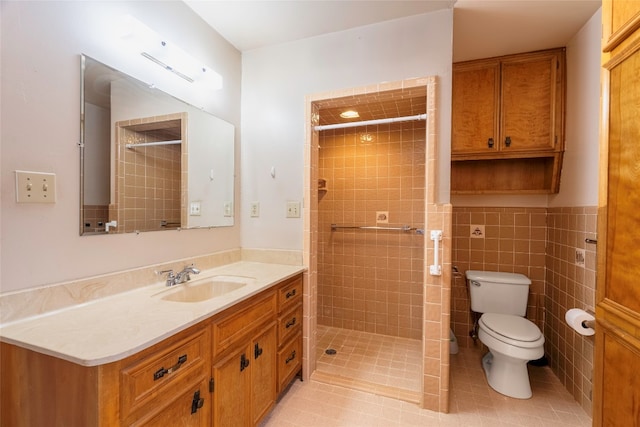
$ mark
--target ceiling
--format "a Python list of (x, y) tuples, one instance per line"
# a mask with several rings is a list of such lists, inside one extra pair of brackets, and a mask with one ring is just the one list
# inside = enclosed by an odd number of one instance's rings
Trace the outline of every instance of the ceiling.
[[(240, 51), (245, 51), (279, 43), (283, 43), (371, 24), (454, 7), (453, 56), (454, 62), (565, 46), (600, 7), (601, 0), (500, 0), (496, 1), (474, 0), (443, 1), (429, 0), (357, 0), (353, 1), (331, 0), (317, 1), (295, 0), (286, 1), (276, 0), (240, 0), (230, 1), (184, 0), (197, 14)], [(421, 114), (426, 111), (424, 87), (421, 92), (399, 90), (362, 97), (349, 97), (327, 100), (320, 105), (320, 124), (368, 120)], [(356, 109), (361, 115), (356, 119), (343, 119), (338, 115), (346, 109)]]
[(323, 1), (281, 0), (184, 0), (184, 2), (241, 52), (274, 44), (283, 43), (371, 24), (454, 7), (453, 62), (564, 46), (595, 12), (600, 6), (601, 0), (499, 0), (495, 1), (475, 0), (378, 0)]

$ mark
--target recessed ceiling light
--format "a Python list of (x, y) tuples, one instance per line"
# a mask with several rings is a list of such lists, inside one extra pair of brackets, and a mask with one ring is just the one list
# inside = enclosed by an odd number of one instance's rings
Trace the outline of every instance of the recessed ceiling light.
[(357, 111), (353, 110), (349, 110), (342, 112), (340, 115), (340, 117), (347, 119), (360, 117)]

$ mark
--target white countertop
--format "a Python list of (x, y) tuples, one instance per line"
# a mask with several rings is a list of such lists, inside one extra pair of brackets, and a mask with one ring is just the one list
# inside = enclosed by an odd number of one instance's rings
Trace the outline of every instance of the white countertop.
[(199, 276), (192, 275), (191, 283), (208, 277), (220, 275), (233, 275), (256, 278), (250, 284), (222, 296), (200, 302), (181, 302), (165, 301), (161, 299), (164, 294), (183, 285), (177, 285), (171, 288), (166, 287), (164, 281), (123, 293), (0, 326), (0, 340), (5, 342), (70, 361), (85, 366), (95, 366), (117, 361), (143, 350), (264, 290), (281, 281), (304, 271), (304, 266), (241, 261), (204, 271)]

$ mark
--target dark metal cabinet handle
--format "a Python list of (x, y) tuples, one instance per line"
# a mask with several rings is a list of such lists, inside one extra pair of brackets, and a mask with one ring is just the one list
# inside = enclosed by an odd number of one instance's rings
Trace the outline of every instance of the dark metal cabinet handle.
[(204, 399), (200, 397), (200, 392), (199, 390), (194, 393), (194, 394), (192, 402), (191, 413), (192, 414), (196, 413), (199, 409), (203, 407), (204, 403)]
[(494, 140), (493, 138), (489, 138), (487, 142), (488, 146), (488, 148), (492, 149), (493, 147), (494, 149)]
[(187, 356), (186, 354), (179, 357), (177, 363), (171, 367), (167, 369), (163, 367), (154, 373), (154, 381), (159, 379), (163, 377), (165, 374), (169, 374), (179, 369), (187, 360)]
[(254, 350), (254, 359), (258, 359), (263, 353), (263, 348), (260, 348), (259, 343), (255, 343)]
[(509, 137), (508, 135), (505, 139), (505, 145), (506, 147), (510, 147), (510, 146), (512, 142), (510, 135)]
[(294, 360), (295, 360), (296, 356), (296, 352), (295, 349), (285, 361), (285, 364), (287, 364)]
[(296, 289), (294, 289), (291, 291), (286, 293), (286, 298), (288, 299), (296, 295)]
[(250, 363), (249, 360), (244, 353), (241, 355), (240, 362), (240, 370), (241, 372), (248, 367)]
[(285, 327), (288, 329), (296, 324), (296, 317), (293, 317), (291, 320), (286, 323)]

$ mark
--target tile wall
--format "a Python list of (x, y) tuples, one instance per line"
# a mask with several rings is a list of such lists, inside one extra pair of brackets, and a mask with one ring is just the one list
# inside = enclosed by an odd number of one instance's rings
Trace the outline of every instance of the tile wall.
[[(180, 227), (181, 223), (181, 193), (183, 186), (181, 168), (183, 154), (181, 144), (158, 146), (126, 148), (125, 144), (132, 144), (157, 141), (158, 137), (152, 132), (141, 132), (129, 128), (128, 123), (118, 123), (118, 132), (116, 168), (117, 181), (116, 190), (116, 203), (110, 207), (110, 218), (117, 220), (118, 225), (114, 232), (150, 231)], [(130, 127), (136, 126), (138, 121), (131, 121)]]
[(83, 208), (83, 230), (87, 233), (104, 231), (105, 229), (104, 224), (109, 221), (109, 209), (108, 205), (84, 205)]
[[(532, 279), (527, 317), (538, 325), (545, 335), (545, 351), (551, 367), (560, 380), (587, 412), (591, 413), (592, 368), (593, 364), (593, 338), (579, 335), (565, 324), (564, 316), (567, 310), (574, 307), (593, 310), (595, 301), (596, 259), (595, 245), (585, 243), (585, 238), (596, 239), (597, 207), (541, 208), (507, 208), (453, 207), (453, 239), (452, 264), (458, 268), (460, 274), (454, 274), (452, 280), (451, 325), (461, 347), (473, 347), (474, 343), (469, 334), (473, 326), (474, 318), (471, 312), (464, 273), (468, 269), (490, 270), (522, 273)], [(485, 239), (470, 236), (475, 226), (485, 224)], [(585, 266), (576, 266), (576, 248), (585, 250)]]
[[(592, 414), (592, 384), (594, 345), (594, 337), (586, 337), (578, 334), (565, 323), (565, 314), (567, 310), (576, 307), (594, 312), (596, 281), (596, 245), (584, 242), (586, 238), (596, 239), (597, 219), (597, 207), (571, 207), (569, 208), (552, 208), (547, 211), (548, 237), (546, 284), (545, 350), (550, 360), (551, 367), (556, 375), (587, 413)], [(583, 266), (581, 254), (576, 258), (576, 249), (582, 249), (585, 253)]]
[[(319, 175), (327, 189), (319, 191), (318, 294), (318, 324), (416, 339), (422, 339), (423, 295), (423, 272), (424, 236), (415, 232), (339, 229), (332, 231), (331, 224), (391, 227), (409, 226), (423, 229), (425, 214), (425, 121), (322, 131), (319, 142)], [(379, 221), (378, 215), (386, 215), (386, 219)]]
[[(522, 273), (532, 280), (528, 304), (527, 317), (543, 329), (544, 323), (545, 270), (546, 244), (546, 208), (496, 208), (474, 207), (453, 207), (453, 239), (452, 264), (457, 267), (460, 275), (454, 275), (452, 286), (452, 327), (461, 347), (468, 347), (474, 344), (469, 334), (474, 324), (474, 318), (470, 310), (469, 298), (464, 275), (466, 269)], [(484, 237), (470, 234), (480, 225), (484, 225)]]

